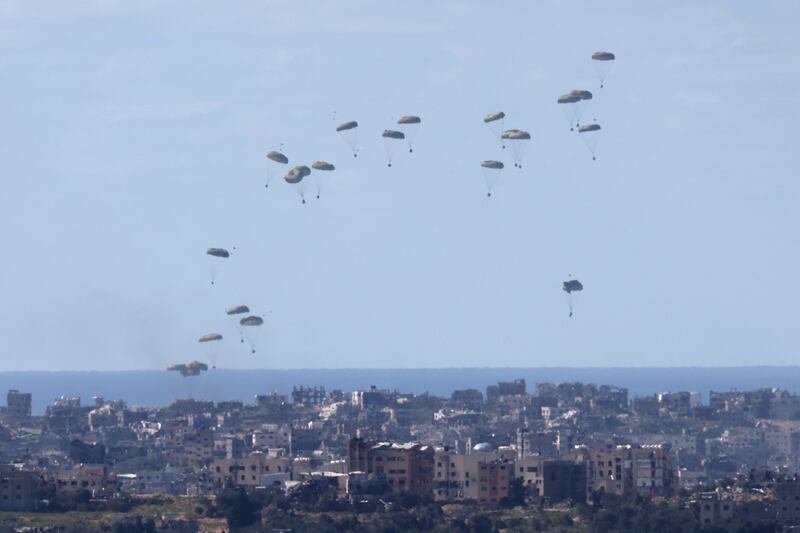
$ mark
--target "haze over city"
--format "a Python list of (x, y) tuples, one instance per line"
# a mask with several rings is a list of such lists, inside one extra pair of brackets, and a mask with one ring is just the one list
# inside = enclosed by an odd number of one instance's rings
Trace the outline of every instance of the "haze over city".
[[(217, 364), (229, 368), (528, 366), (624, 366), (794, 364), (798, 339), (796, 317), (798, 254), (798, 151), (793, 148), (798, 108), (798, 5), (788, 2), (729, 3), (515, 2), (469, 4), (448, 0), (364, 6), (363, 2), (243, 2), (232, 8), (215, 3), (95, 2), (80, 4), (5, 2), (0, 7), (0, 69), (3, 89), (0, 152), (3, 172), (0, 217), (6, 251), (0, 259), (4, 353), (1, 370), (87, 370), (162, 369), (169, 363), (204, 358), (196, 338), (217, 329), (227, 337)], [(281, 179), (265, 190), (266, 151), (280, 146), (292, 161), (329, 160), (337, 166), (321, 197), (304, 205)], [(522, 170), (508, 168), (490, 199), (486, 197), (478, 162), (506, 156), (481, 120), (484, 114), (503, 109), (508, 127), (527, 129), (532, 137)], [(566, 125), (555, 99), (575, 87), (595, 92), (586, 116), (603, 126), (596, 162)], [(405, 113), (423, 117), (413, 155), (401, 149), (392, 168), (386, 167), (380, 134)], [(266, 316), (257, 354), (240, 345), (223, 309), (242, 302)], [(236, 249), (213, 287), (209, 282), (205, 250), (214, 246)], [(360, 121), (359, 158), (353, 158), (334, 130), (337, 123), (353, 119)], [(618, 56), (604, 88), (599, 89), (590, 54), (605, 48)], [(586, 285), (570, 319), (561, 284), (572, 275)]]

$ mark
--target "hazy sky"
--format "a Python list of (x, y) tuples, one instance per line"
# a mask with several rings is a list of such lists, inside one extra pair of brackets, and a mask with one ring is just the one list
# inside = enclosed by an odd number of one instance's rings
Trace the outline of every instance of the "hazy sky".
[[(5, 252), (0, 255), (2, 370), (159, 368), (204, 356), (196, 337), (214, 330), (227, 336), (219, 364), (229, 367), (346, 367), (795, 364), (798, 344), (799, 200), (797, 131), (800, 106), (800, 10), (796, 2), (623, 2), (442, 1), (69, 2), (21, 0), (0, 3), (0, 169), (0, 227)], [(282, 144), (293, 163), (326, 159), (338, 165), (321, 200), (304, 205), (284, 182), (264, 190), (265, 152)], [(555, 98), (576, 87), (596, 93), (588, 114), (603, 126), (597, 162), (566, 124)], [(529, 130), (533, 137), (523, 171), (516, 171), (482, 122), (483, 114), (505, 110), (507, 127)], [(419, 114), (424, 121), (413, 156), (400, 151), (393, 169), (386, 168), (380, 133), (402, 114)], [(256, 357), (239, 343), (224, 308), (241, 302), (268, 314)], [(490, 158), (505, 160), (509, 167), (490, 200), (486, 197), (478, 162)], [(354, 160), (333, 128), (338, 120), (359, 120), (362, 154)], [(237, 249), (212, 288), (205, 251), (210, 245)], [(599, 89), (590, 55), (595, 50), (612, 50), (618, 56), (604, 89)], [(571, 320), (560, 284), (571, 272), (586, 285)]]

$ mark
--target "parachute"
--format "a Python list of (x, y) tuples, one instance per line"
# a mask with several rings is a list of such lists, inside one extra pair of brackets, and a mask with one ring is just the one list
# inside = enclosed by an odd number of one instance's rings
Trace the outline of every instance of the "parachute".
[(404, 133), (400, 131), (390, 130), (384, 130), (382, 135), (387, 156), (388, 167), (392, 167), (392, 160), (398, 149), (401, 143), (406, 137)]
[(598, 77), (600, 81), (600, 88), (604, 88), (604, 81), (613, 65), (616, 56), (610, 52), (600, 51), (592, 54), (591, 58), (595, 61)]
[(311, 168), (324, 172), (316, 172), (312, 174), (317, 191), (316, 196), (318, 200), (324, 185), (324, 180), (326, 173), (335, 170), (335, 166), (332, 164), (325, 161), (316, 161), (311, 164)]
[(498, 112), (490, 113), (483, 118), (484, 123), (490, 128), (493, 136), (499, 140), (502, 148), (506, 147), (501, 135), (505, 128), (504, 120), (506, 116), (504, 112), (500, 111)]
[(226, 309), (226, 315), (233, 315), (247, 313), (250, 311), (249, 307), (246, 305), (236, 305)]
[(284, 177), (284, 180), (292, 186), (301, 198), (303, 204), (306, 203), (304, 196), (308, 183), (308, 181), (304, 179), (312, 173), (308, 166), (296, 166), (289, 170)]
[(267, 153), (267, 177), (265, 187), (268, 187), (273, 178), (277, 175), (280, 168), (289, 162), (288, 158), (281, 152), (272, 150)]
[(514, 166), (521, 169), (522, 167), (521, 163), (524, 156), (525, 150), (531, 138), (530, 134), (526, 131), (513, 129), (504, 131), (501, 135), (501, 138), (507, 141), (511, 149), (514, 162)]
[(579, 96), (569, 94), (565, 94), (558, 97), (557, 102), (562, 110), (567, 121), (570, 127), (570, 131), (574, 131), (574, 125), (580, 121), (576, 116), (577, 108), (575, 104), (579, 104), (581, 100)]
[(207, 255), (215, 257), (223, 258), (227, 258), (231, 255), (230, 254), (227, 250), (220, 248), (209, 248), (207, 251)]
[(230, 257), (230, 253), (226, 250), (222, 248), (209, 248), (206, 253), (208, 258), (211, 277), (211, 284), (214, 285), (217, 277), (225, 261)]
[(571, 132), (579, 125), (581, 118), (586, 108), (586, 104), (594, 97), (591, 92), (584, 90), (574, 90), (569, 93), (560, 96), (557, 101), (569, 123)]
[(221, 346), (219, 341), (223, 340), (223, 336), (218, 333), (210, 333), (200, 337), (197, 341), (205, 347), (206, 354), (212, 364), (212, 368), (216, 368), (216, 362)]
[(255, 354), (256, 351), (255, 347), (257, 343), (260, 331), (260, 327), (263, 323), (263, 319), (259, 316), (251, 315), (240, 320), (240, 324), (244, 330), (249, 344), (251, 348), (251, 353)]
[(594, 97), (593, 96), (591, 92), (587, 90), (579, 90), (577, 89), (570, 91), (570, 95), (579, 97), (582, 100), (590, 100)]
[(357, 141), (358, 123), (355, 121), (349, 121), (339, 124), (336, 128), (336, 130), (350, 149), (354, 157), (357, 157), (359, 149), (357, 145)]
[(491, 197), (492, 191), (502, 172), (504, 165), (502, 162), (493, 160), (485, 160), (481, 162), (481, 168), (487, 188), (487, 197)]
[(208, 366), (201, 362), (195, 360), (187, 364), (172, 364), (167, 367), (167, 371), (177, 371), (184, 377), (190, 377), (199, 375), (200, 373), (208, 370)]
[(237, 305), (226, 309), (226, 314), (234, 319), (239, 331), (240, 340), (241, 344), (245, 342), (243, 329), (239, 322), (237, 315), (248, 313), (251, 311), (247, 305)]
[(335, 170), (335, 166), (333, 164), (323, 161), (316, 161), (311, 164), (311, 168), (318, 170), (331, 171)]
[(578, 295), (572, 293), (577, 293), (583, 290), (583, 286), (581, 282), (576, 279), (569, 279), (571, 280), (564, 281), (562, 286), (562, 290), (566, 292), (568, 301), (569, 309), (569, 317), (573, 316), (574, 297), (575, 299)]
[(580, 125), (578, 131), (585, 142), (587, 147), (592, 155), (592, 159), (596, 161), (596, 156), (595, 156), (601, 128), (600, 124), (593, 123), (592, 124)]
[(421, 126), (421, 121), (420, 117), (412, 115), (406, 115), (400, 117), (396, 123), (400, 126), (406, 136), (409, 152), (409, 153), (413, 153), (413, 144), (419, 129)]

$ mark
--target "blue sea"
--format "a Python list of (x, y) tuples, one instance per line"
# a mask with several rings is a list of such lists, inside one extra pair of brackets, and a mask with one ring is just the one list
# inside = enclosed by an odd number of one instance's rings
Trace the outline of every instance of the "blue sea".
[(372, 385), (383, 388), (416, 393), (428, 392), (447, 397), (454, 389), (475, 388), (484, 391), (489, 384), (521, 378), (526, 379), (528, 392), (534, 392), (536, 382), (559, 382), (576, 381), (625, 387), (629, 389), (631, 398), (661, 392), (684, 390), (699, 392), (706, 399), (710, 390), (721, 391), (733, 389), (745, 390), (766, 387), (778, 387), (797, 393), (800, 389), (800, 367), (787, 367), (699, 367), (579, 368), (557, 367), (531, 368), (364, 369), (248, 370), (215, 369), (197, 377), (185, 378), (174, 372), (160, 371), (0, 372), (0, 395), (9, 388), (32, 393), (34, 414), (41, 414), (57, 396), (80, 396), (85, 404), (91, 403), (94, 396), (125, 400), (131, 405), (166, 405), (178, 398), (191, 398), (213, 400), (238, 400), (252, 404), (256, 395), (277, 391), (288, 395), (294, 385), (324, 386), (326, 390), (339, 389), (346, 391), (367, 388)]

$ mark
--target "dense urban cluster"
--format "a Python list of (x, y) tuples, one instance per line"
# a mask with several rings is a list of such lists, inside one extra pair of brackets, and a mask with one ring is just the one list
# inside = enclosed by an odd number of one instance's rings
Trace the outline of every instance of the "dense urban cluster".
[[(697, 392), (681, 391), (631, 399), (626, 388), (580, 383), (537, 383), (530, 393), (523, 379), (491, 385), (485, 390), (456, 390), (448, 398), (372, 388), (349, 392), (297, 385), (289, 396), (274, 393), (257, 396), (253, 404), (184, 399), (165, 407), (139, 407), (95, 397), (88, 405), (75, 397), (58, 397), (41, 417), (32, 415), (32, 394), (9, 390), (0, 428), (0, 511), (41, 514), (75, 511), (125, 512), (124, 522), (116, 530), (195, 531), (216, 523), (225, 527), (266, 525), (297, 530), (347, 530), (578, 531), (649, 530), (640, 523), (624, 525), (620, 507), (629, 504), (652, 520), (663, 515), (674, 531), (777, 531), (800, 523), (800, 482), (795, 476), (800, 464), (800, 397), (778, 389), (710, 392), (705, 402)], [(172, 518), (136, 516), (136, 507), (160, 499), (190, 503), (188, 512)], [(386, 522), (404, 517), (405, 526)]]

